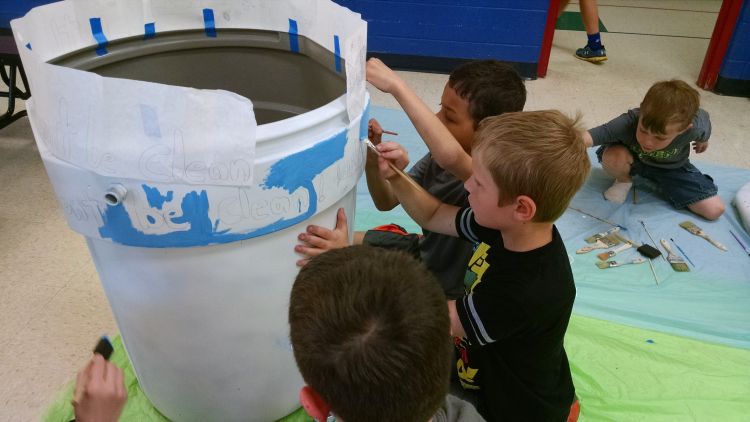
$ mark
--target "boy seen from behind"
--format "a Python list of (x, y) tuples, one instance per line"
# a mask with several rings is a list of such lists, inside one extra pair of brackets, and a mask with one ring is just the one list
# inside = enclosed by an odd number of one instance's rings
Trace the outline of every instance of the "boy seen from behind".
[(422, 264), (403, 252), (365, 246), (353, 246), (327, 252), (314, 258), (301, 269), (292, 288), (289, 310), (290, 336), (297, 364), (306, 384), (300, 395), (300, 401), (308, 414), (319, 421), (325, 421), (331, 413), (340, 421), (361, 422), (373, 421), (438, 422), (458, 421), (479, 422), (483, 420), (470, 404), (451, 396), (447, 396), (451, 361), (450, 322), (443, 293), (431, 274)]
[[(581, 134), (574, 121), (557, 111), (509, 113), (485, 119), (480, 125), (472, 147), (473, 174), (466, 182), (469, 206), (459, 207), (444, 203), (391, 170), (384, 158), (379, 158), (379, 169), (410, 216), (421, 226), (430, 231), (463, 238), (477, 245), (468, 266), (471, 277), (466, 278), (466, 294), (448, 304), (456, 348), (455, 371), (467, 397), (476, 398), (478, 411), (489, 421), (514, 420), (564, 421), (570, 415), (578, 415), (569, 365), (563, 343), (575, 296), (575, 286), (566, 249), (554, 223), (587, 178), (590, 166)], [(436, 126), (426, 113), (417, 111), (424, 124)], [(430, 138), (436, 142), (455, 143), (450, 137)]]
[(709, 220), (716, 220), (723, 214), (725, 207), (717, 193), (718, 189), (710, 176), (702, 173), (689, 162), (691, 143), (695, 153), (703, 153), (707, 148), (711, 130), (711, 125), (708, 113), (699, 107), (699, 93), (682, 80), (656, 82), (648, 91), (639, 108), (634, 108), (609, 122), (588, 131), (583, 135), (587, 146), (598, 146), (597, 155), (605, 172), (615, 178), (614, 184), (603, 193), (607, 200), (617, 203), (624, 203), (632, 186), (632, 177), (637, 175), (653, 181), (676, 209), (687, 208), (694, 213)]

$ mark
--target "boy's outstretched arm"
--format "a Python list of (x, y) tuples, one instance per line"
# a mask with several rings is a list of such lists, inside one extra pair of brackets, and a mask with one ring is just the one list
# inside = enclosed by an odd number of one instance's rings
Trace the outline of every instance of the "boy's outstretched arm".
[(706, 151), (708, 147), (708, 140), (704, 140), (706, 141), (697, 141), (693, 142), (693, 150), (697, 153), (702, 153)]
[(443, 203), (420, 186), (403, 172), (398, 173), (393, 170), (387, 160), (381, 156), (378, 160), (379, 168), (382, 176), (387, 179), (400, 203), (410, 217), (421, 227), (430, 231), (457, 237), (457, 231), (455, 225), (455, 220), (459, 207)]
[(583, 132), (583, 140), (586, 147), (592, 147), (593, 145), (593, 139), (591, 135), (588, 130), (587, 130)]
[(424, 103), (406, 84), (399, 76), (378, 59), (372, 57), (367, 63), (366, 68), (367, 80), (378, 89), (394, 96), (408, 116), (427, 146), (436, 162), (461, 180), (466, 180), (472, 175), (471, 156), (465, 152), (459, 143), (428, 107)]

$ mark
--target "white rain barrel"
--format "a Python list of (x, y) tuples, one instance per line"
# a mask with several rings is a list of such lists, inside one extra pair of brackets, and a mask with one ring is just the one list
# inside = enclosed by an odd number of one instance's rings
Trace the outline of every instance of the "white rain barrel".
[(287, 309), (290, 289), (297, 272), (296, 237), (309, 223), (333, 227), (338, 207), (354, 218), (356, 182), (363, 172), (368, 102), (363, 80), (365, 24), (359, 16), (326, 0), (286, 1), (282, 0), (169, 2), (71, 0), (37, 8), (13, 23), (14, 34), (28, 72), (33, 95), (27, 106), (43, 162), (70, 227), (84, 235), (141, 387), (158, 410), (172, 420), (276, 420), (296, 410), (302, 381), (295, 364), (288, 336)]

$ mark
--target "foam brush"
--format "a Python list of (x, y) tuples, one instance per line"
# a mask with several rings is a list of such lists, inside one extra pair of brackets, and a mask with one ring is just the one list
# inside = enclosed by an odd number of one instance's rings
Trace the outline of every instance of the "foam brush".
[(640, 244), (623, 236), (619, 234), (613, 235), (617, 237), (622, 241), (630, 244), (642, 255), (651, 259), (657, 258), (662, 255), (660, 251), (654, 247), (650, 245), (646, 244)]

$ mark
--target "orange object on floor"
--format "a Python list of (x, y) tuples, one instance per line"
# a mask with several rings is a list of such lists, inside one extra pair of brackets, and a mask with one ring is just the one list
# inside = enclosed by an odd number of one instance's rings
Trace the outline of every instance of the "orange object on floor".
[(390, 232), (406, 236), (407, 235), (409, 234), (404, 228), (396, 224), (392, 223), (391, 224), (383, 225), (374, 228), (371, 230)]
[(567, 419), (567, 422), (577, 422), (578, 419), (580, 414), (580, 403), (578, 399), (577, 398), (571, 406), (570, 411), (570, 412)]

